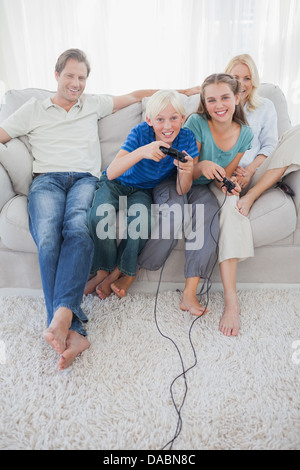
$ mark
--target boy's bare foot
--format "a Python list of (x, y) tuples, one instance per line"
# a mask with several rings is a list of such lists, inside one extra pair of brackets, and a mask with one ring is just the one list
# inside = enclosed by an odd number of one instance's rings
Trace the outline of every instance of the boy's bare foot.
[(70, 366), (70, 365), (78, 355), (84, 351), (89, 348), (90, 344), (89, 340), (84, 336), (70, 329), (68, 336), (66, 340), (66, 349), (64, 350), (58, 363), (59, 370), (63, 370)]
[(237, 203), (237, 207), (238, 207), (240, 213), (245, 216), (249, 216), (248, 215), (252, 206), (255, 201), (251, 196), (250, 192), (247, 193), (247, 194), (241, 197)]
[(95, 292), (96, 288), (108, 275), (109, 274), (105, 271), (99, 270), (96, 275), (90, 279), (89, 279), (87, 283), (84, 291), (84, 295), (87, 295), (91, 293)]
[(129, 288), (132, 284), (136, 278), (136, 276), (131, 276), (123, 275), (117, 280), (111, 284), (111, 288), (114, 293), (120, 298), (121, 298), (125, 297)]
[(66, 341), (71, 323), (72, 323), (73, 313), (70, 309), (64, 307), (60, 307), (55, 313), (49, 327), (45, 330), (43, 334), (44, 338), (47, 342), (57, 353), (62, 354), (66, 348)]
[(239, 303), (238, 298), (236, 294), (229, 295), (225, 295), (225, 307), (224, 312), (219, 324), (219, 330), (226, 336), (237, 336), (240, 328), (240, 312), (241, 312)]
[(196, 295), (188, 292), (184, 289), (182, 298), (180, 304), (180, 309), (184, 311), (188, 311), (193, 315), (197, 316), (201, 316), (209, 312), (209, 310), (204, 307), (200, 304)]
[(116, 268), (108, 275), (98, 284), (96, 288), (96, 292), (99, 298), (103, 300), (107, 298), (112, 292), (111, 284), (117, 280), (123, 274), (117, 269), (119, 268)]

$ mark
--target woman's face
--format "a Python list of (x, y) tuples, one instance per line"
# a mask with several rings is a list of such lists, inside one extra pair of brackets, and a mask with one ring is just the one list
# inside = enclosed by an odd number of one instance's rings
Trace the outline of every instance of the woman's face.
[(252, 79), (250, 71), (247, 65), (240, 63), (233, 67), (231, 71), (231, 75), (232, 75), (240, 81), (242, 88), (242, 90), (240, 96), (242, 104), (244, 105), (248, 99), (249, 95), (251, 92), (253, 88)]

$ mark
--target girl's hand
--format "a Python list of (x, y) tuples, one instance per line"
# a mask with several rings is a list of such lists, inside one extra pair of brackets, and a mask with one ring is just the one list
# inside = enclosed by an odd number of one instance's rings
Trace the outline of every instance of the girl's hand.
[(241, 188), (238, 182), (236, 177), (234, 176), (230, 177), (232, 178), (227, 178), (230, 180), (235, 183), (235, 187), (231, 192), (227, 192), (227, 188), (225, 186), (221, 187), (221, 188), (225, 195), (227, 193), (228, 196), (233, 196), (231, 195), (239, 196), (241, 191)]
[(201, 172), (207, 179), (212, 180), (216, 178), (216, 179), (220, 180), (226, 176), (226, 174), (224, 168), (217, 164), (211, 161), (208, 161), (205, 160), (198, 162), (197, 167), (198, 165), (198, 171), (200, 170)]
[(180, 174), (187, 174), (192, 175), (194, 167), (194, 162), (192, 157), (185, 152), (184, 152), (186, 156), (186, 162), (181, 162), (180, 160), (174, 159), (174, 165), (177, 166), (178, 170), (179, 170)]

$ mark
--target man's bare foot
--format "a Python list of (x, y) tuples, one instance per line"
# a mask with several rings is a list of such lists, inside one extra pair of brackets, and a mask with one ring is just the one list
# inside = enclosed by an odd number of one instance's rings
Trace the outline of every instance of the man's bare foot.
[(123, 275), (117, 280), (111, 284), (111, 288), (114, 293), (120, 298), (121, 298), (125, 297), (129, 288), (132, 284), (136, 278), (136, 276), (131, 276)]
[(66, 341), (66, 349), (64, 350), (58, 363), (59, 370), (63, 370), (70, 366), (70, 365), (78, 355), (84, 351), (89, 348), (90, 344), (89, 340), (84, 336), (70, 329)]
[(237, 203), (237, 206), (241, 214), (247, 217), (253, 204), (255, 201), (256, 200), (252, 198), (250, 192), (247, 193), (247, 194), (241, 197)]
[(84, 291), (84, 295), (87, 295), (91, 293), (95, 292), (96, 288), (108, 275), (109, 274), (105, 271), (99, 270), (96, 275), (90, 279), (89, 279), (87, 283)]
[(193, 315), (197, 316), (201, 316), (208, 313), (210, 311), (204, 307), (200, 304), (196, 295), (191, 293), (190, 293), (184, 289), (182, 298), (180, 304), (180, 309), (184, 311), (188, 311)]
[(231, 294), (229, 295), (225, 295), (225, 307), (224, 312), (219, 324), (219, 330), (226, 336), (237, 336), (240, 328), (240, 314), (241, 312), (239, 303), (238, 298), (236, 294)]
[(55, 313), (49, 327), (45, 330), (43, 334), (44, 338), (47, 342), (57, 353), (62, 354), (66, 348), (66, 341), (71, 323), (72, 323), (73, 313), (70, 309), (64, 307), (60, 307)]

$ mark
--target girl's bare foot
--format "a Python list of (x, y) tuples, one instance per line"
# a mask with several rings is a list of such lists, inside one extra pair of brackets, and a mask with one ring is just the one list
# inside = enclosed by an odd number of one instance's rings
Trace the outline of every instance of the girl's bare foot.
[(226, 336), (237, 336), (240, 328), (240, 312), (241, 312), (239, 303), (238, 298), (236, 293), (232, 293), (234, 294), (229, 294), (225, 295), (225, 307), (224, 312), (219, 324), (219, 330)]
[(70, 366), (70, 365), (74, 360), (77, 356), (85, 350), (89, 348), (90, 344), (89, 340), (84, 336), (70, 329), (66, 342), (66, 348), (62, 354), (60, 359), (58, 365), (59, 370), (63, 370)]
[(97, 286), (108, 276), (108, 272), (100, 270), (99, 270), (94, 277), (91, 278), (87, 283), (84, 291), (84, 295), (87, 295), (91, 293), (95, 292)]
[(123, 275), (117, 280), (111, 284), (111, 288), (114, 293), (119, 297), (121, 298), (125, 297), (129, 288), (132, 284), (136, 278), (136, 276), (131, 276)]
[(188, 311), (193, 315), (197, 316), (201, 316), (209, 312), (209, 310), (204, 307), (200, 304), (198, 300), (197, 295), (191, 293), (184, 289), (182, 298), (180, 304), (180, 309), (184, 311)]
[(51, 322), (48, 328), (43, 333), (44, 338), (47, 342), (57, 353), (62, 354), (66, 348), (66, 341), (72, 321), (73, 316), (73, 312), (69, 309), (64, 307), (60, 307), (55, 313)]

